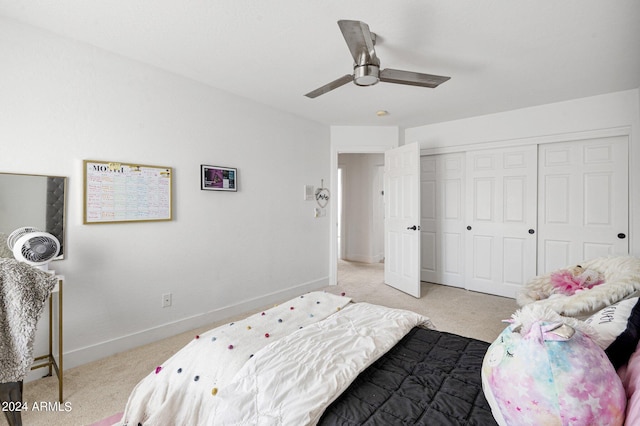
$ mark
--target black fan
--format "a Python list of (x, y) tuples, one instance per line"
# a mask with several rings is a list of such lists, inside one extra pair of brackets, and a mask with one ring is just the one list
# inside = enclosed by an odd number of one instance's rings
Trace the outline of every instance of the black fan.
[(375, 34), (370, 32), (369, 27), (366, 23), (360, 21), (346, 20), (339, 20), (338, 24), (354, 59), (354, 72), (344, 76), (306, 94), (310, 98), (314, 98), (353, 81), (358, 86), (368, 86), (376, 84), (380, 81), (384, 82), (434, 88), (451, 78), (449, 77), (386, 68), (380, 71), (380, 63), (374, 48), (376, 38)]

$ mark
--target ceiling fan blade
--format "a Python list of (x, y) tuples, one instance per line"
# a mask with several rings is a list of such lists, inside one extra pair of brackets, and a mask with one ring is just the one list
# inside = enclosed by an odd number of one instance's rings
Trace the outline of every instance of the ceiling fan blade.
[(353, 81), (353, 75), (348, 74), (335, 80), (325, 85), (306, 94), (305, 96), (311, 98), (315, 98), (321, 95)]
[(401, 70), (389, 69), (388, 68), (380, 71), (380, 81), (392, 83), (418, 86), (432, 88), (436, 87), (450, 79), (450, 77), (426, 74)]
[(376, 55), (374, 47), (374, 39), (367, 24), (361, 21), (347, 20), (339, 20), (338, 23), (347, 44), (354, 60), (357, 65), (379, 65), (379, 61)]

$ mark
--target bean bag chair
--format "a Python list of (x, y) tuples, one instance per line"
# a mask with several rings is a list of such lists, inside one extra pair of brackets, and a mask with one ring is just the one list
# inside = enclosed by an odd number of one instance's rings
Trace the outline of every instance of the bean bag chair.
[(485, 355), (482, 368), (483, 389), (498, 425), (600, 425), (605, 426), (622, 425), (625, 419), (626, 397), (622, 382), (602, 348), (589, 336), (596, 332), (591, 326), (574, 318), (564, 318), (549, 308), (535, 305), (525, 306), (513, 315), (511, 323), (492, 344)]

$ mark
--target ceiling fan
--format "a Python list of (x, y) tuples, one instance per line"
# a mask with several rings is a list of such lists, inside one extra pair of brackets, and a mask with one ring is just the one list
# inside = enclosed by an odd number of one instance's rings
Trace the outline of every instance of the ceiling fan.
[(380, 71), (380, 63), (374, 48), (377, 34), (370, 32), (368, 25), (364, 22), (351, 20), (340, 20), (338, 23), (355, 63), (353, 74), (348, 74), (306, 94), (310, 98), (314, 98), (353, 81), (357, 86), (372, 86), (380, 81), (384, 82), (434, 88), (450, 79), (449, 77), (406, 71), (387, 68)]

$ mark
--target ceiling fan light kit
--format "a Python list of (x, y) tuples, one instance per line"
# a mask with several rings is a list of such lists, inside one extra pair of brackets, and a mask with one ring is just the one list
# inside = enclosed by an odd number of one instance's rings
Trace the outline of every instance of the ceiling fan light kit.
[(379, 75), (379, 67), (374, 65), (361, 65), (354, 68), (354, 73), (353, 80), (356, 85), (361, 86), (369, 86), (377, 84), (380, 80)]
[(380, 70), (380, 62), (376, 54), (374, 46), (377, 36), (369, 30), (369, 26), (365, 22), (350, 20), (339, 20), (338, 24), (349, 49), (354, 60), (354, 67), (353, 74), (344, 76), (306, 94), (310, 98), (314, 98), (351, 82), (359, 86), (372, 86), (381, 81), (391, 83), (424, 87), (434, 88), (450, 79), (449, 77), (392, 69), (386, 69)]

